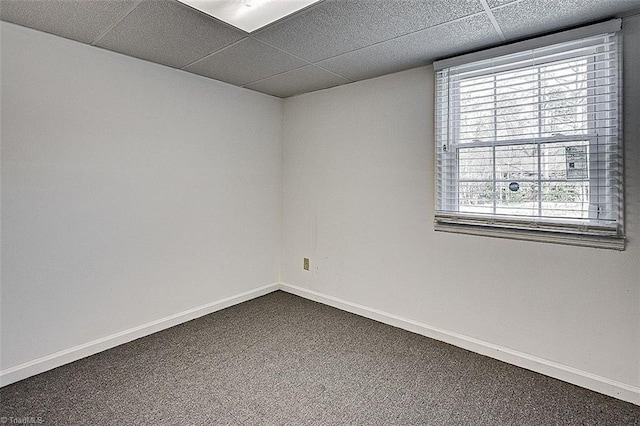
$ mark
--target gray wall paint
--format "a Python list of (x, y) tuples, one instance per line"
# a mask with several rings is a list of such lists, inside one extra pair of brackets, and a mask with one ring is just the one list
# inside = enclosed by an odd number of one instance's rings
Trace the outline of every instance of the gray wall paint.
[(2, 295), (1, 340), (3, 369), (277, 281), (280, 249), (280, 184), (282, 124), (282, 100), (9, 24), (1, 23), (2, 212)]
[[(283, 236), (282, 281), (324, 294), (568, 366), (636, 387), (640, 386), (640, 145), (639, 110), (640, 87), (640, 18), (625, 20), (625, 92), (627, 189), (626, 194), (628, 248), (623, 252), (433, 232), (434, 207), (433, 72), (431, 68), (417, 69), (285, 100), (283, 159)], [(311, 257), (311, 272), (302, 270), (302, 257)]]

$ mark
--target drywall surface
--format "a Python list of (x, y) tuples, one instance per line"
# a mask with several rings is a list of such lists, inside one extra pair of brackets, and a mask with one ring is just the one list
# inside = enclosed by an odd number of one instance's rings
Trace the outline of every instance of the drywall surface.
[(3, 370), (54, 353), (278, 281), (280, 248), (282, 100), (6, 23), (1, 23), (2, 210), (1, 365)]
[[(523, 354), (629, 386), (635, 393), (640, 385), (640, 143), (640, 105), (640, 18), (625, 19), (625, 61), (626, 219), (628, 244), (625, 252), (437, 232), (433, 228), (434, 202), (434, 77), (432, 68), (422, 68), (296, 97), (285, 100), (283, 156), (283, 230), (282, 281), (336, 299), (383, 312)], [(311, 259), (311, 271), (303, 271), (303, 256)]]

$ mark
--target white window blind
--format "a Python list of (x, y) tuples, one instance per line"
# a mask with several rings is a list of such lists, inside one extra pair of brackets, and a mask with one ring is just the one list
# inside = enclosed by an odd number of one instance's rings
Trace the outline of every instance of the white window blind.
[(614, 241), (612, 248), (624, 248), (622, 220), (623, 208), (622, 149), (619, 125), (620, 77), (617, 33), (606, 33), (441, 69), (436, 71), (436, 229), (478, 233), (480, 229), (501, 230), (503, 234), (531, 232), (539, 236), (530, 239), (545, 239), (544, 235), (554, 234), (551, 240), (557, 242), (559, 234), (567, 236), (568, 241), (582, 245), (608, 246), (606, 241)]

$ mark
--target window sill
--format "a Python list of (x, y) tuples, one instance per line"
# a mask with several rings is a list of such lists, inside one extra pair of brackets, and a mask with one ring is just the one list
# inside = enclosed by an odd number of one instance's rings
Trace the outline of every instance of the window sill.
[(625, 250), (625, 245), (626, 241), (624, 237), (618, 237), (600, 236), (531, 230), (512, 229), (501, 227), (495, 227), (483, 225), (476, 225), (441, 223), (436, 221), (434, 227), (436, 231), (458, 233), (472, 235), (540, 242), (597, 248), (615, 250), (621, 251)]

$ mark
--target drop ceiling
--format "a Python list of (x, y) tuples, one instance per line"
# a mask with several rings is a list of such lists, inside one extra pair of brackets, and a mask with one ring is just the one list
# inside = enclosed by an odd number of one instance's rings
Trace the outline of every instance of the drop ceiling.
[(245, 32), (174, 0), (0, 0), (0, 19), (127, 55), (175, 68), (282, 98), (340, 85), (428, 64), (435, 60), (592, 22), (640, 12), (640, 0), (324, 0), (252, 33)]

